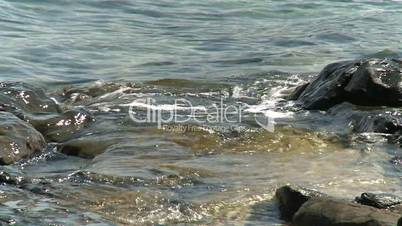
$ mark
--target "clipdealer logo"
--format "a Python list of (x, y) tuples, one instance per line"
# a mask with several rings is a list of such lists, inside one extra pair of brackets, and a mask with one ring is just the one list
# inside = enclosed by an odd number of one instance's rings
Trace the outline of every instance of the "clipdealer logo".
[[(156, 100), (152, 98), (144, 98), (142, 99), (138, 99), (129, 104), (129, 115), (132, 121), (138, 123), (153, 123), (157, 125), (157, 128), (162, 129), (166, 124), (171, 123), (183, 124), (192, 122), (203, 125), (222, 123), (241, 123), (244, 115), (243, 114), (247, 106), (245, 105), (231, 105), (225, 104), (223, 98), (221, 98), (219, 103), (215, 103), (209, 106), (197, 105), (193, 105), (191, 101), (183, 98), (176, 99), (173, 104), (158, 104)], [(254, 117), (256, 124), (262, 128), (270, 132), (274, 132), (275, 128), (275, 123), (273, 119), (269, 117), (258, 116), (255, 113)]]

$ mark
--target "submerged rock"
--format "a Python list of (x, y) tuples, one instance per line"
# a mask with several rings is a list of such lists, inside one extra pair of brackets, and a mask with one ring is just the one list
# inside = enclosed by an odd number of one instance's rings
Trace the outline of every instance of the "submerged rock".
[(129, 90), (135, 87), (135, 84), (128, 82), (105, 82), (99, 81), (91, 85), (79, 87), (69, 87), (64, 89), (60, 92), (55, 94), (60, 97), (60, 99), (62, 102), (71, 104), (84, 103), (91, 100), (92, 98), (101, 97), (104, 95), (112, 93), (119, 90)]
[(5, 171), (0, 171), (0, 183), (4, 184), (8, 184), (15, 185), (19, 184), (23, 182), (23, 178), (20, 176), (13, 175)]
[(14, 115), (10, 113), (4, 112), (0, 112), (0, 134), (1, 132), (0, 141), (0, 165), (6, 165), (11, 164), (24, 158), (30, 157), (35, 153), (42, 151), (46, 145), (45, 141), (43, 137), (40, 133), (27, 123), (18, 118)]
[(67, 155), (78, 156), (78, 157), (87, 158), (93, 158), (100, 154), (101, 154), (106, 151), (108, 147), (118, 141), (108, 140), (103, 138), (105, 137), (93, 136), (89, 136), (85, 137), (82, 137), (68, 141), (60, 145), (59, 150), (61, 152)]
[(296, 99), (300, 102), (302, 107), (306, 109), (325, 110), (343, 102), (349, 102), (357, 105), (370, 106), (402, 106), (402, 91), (401, 87), (402, 77), (401, 70), (402, 62), (397, 60), (387, 59), (362, 59), (364, 60), (346, 61), (331, 64), (325, 67), (320, 73), (316, 79), (307, 85), (303, 85), (295, 90), (293, 94), (291, 94), (291, 98)]

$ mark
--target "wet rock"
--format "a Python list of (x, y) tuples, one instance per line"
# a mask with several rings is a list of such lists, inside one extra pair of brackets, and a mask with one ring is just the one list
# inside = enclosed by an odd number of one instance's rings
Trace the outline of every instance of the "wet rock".
[(43, 90), (24, 83), (0, 83), (0, 110), (12, 113), (18, 117), (33, 125), (35, 129), (42, 133), (50, 141), (60, 141), (64, 140), (81, 129), (92, 121), (92, 117), (90, 113), (84, 109), (70, 110), (62, 113), (60, 107), (49, 97), (45, 94)]
[(344, 101), (344, 88), (350, 80), (353, 72), (358, 68), (359, 62), (354, 62), (344, 61), (327, 65), (320, 73), (317, 78), (313, 81), (301, 92), (299, 96), (295, 95), (298, 93), (291, 94), (301, 102), (302, 106), (307, 109), (327, 109), (331, 107)]
[(362, 193), (360, 197), (356, 197), (356, 202), (361, 204), (364, 205), (370, 206), (381, 209), (386, 209), (398, 205), (402, 203), (402, 199), (400, 197), (390, 194), (380, 194), (366, 193)]
[(353, 129), (357, 132), (373, 132), (378, 133), (393, 134), (398, 133), (402, 131), (402, 121), (400, 117), (391, 115), (383, 114), (379, 114), (375, 115), (366, 115), (362, 116), (360, 120), (359, 119)]
[(353, 132), (362, 133), (378, 133), (382, 135), (386, 135), (383, 137), (386, 138), (389, 143), (394, 144), (402, 144), (402, 117), (399, 112), (392, 111), (380, 112), (376, 111), (374, 112), (370, 111), (366, 112), (357, 112), (353, 111), (354, 117), (352, 124), (353, 124)]
[(58, 112), (60, 111), (59, 107), (51, 98), (46, 95), (42, 89), (24, 83), (16, 82), (0, 82), (0, 110), (4, 111), (11, 112), (22, 118), (24, 114), (52, 112)]
[(397, 156), (393, 157), (390, 161), (390, 163), (392, 163), (394, 165), (398, 166), (402, 165), (402, 156)]
[(348, 202), (340, 200), (325, 198), (313, 198), (302, 205), (295, 215), (292, 222), (293, 225), (302, 226), (338, 226), (342, 225), (353, 226), (388, 226), (395, 225), (401, 215), (398, 214), (368, 206)]
[(30, 123), (39, 131), (44, 135), (47, 140), (54, 142), (62, 142), (72, 138), (85, 128), (91, 124), (95, 120), (91, 113), (82, 108), (70, 110), (60, 114), (43, 115), (42, 117), (36, 117), (30, 120)]
[(316, 191), (307, 189), (300, 187), (287, 185), (277, 189), (275, 196), (276, 200), (277, 200), (281, 215), (281, 218), (285, 220), (291, 220), (294, 215), (303, 204), (313, 197), (319, 197), (324, 195)]
[(14, 185), (18, 184), (22, 181), (22, 177), (19, 177), (12, 175), (9, 173), (5, 171), (0, 171), (0, 183), (10, 184)]
[(310, 83), (301, 93), (299, 90), (303, 88), (296, 89), (292, 96), (300, 102), (302, 107), (306, 109), (325, 110), (343, 102), (349, 102), (357, 105), (368, 106), (393, 106), (397, 107), (402, 106), (402, 94), (401, 83), (402, 79), (401, 68), (402, 61), (386, 59), (362, 59), (364, 60), (346, 61), (330, 64), (323, 69), (315, 80)]
[(296, 87), (292, 90), (291, 89), (290, 93), (287, 98), (289, 100), (297, 100), (303, 92), (309, 85), (311, 83), (305, 83), (301, 85)]
[(6, 165), (11, 164), (24, 158), (30, 157), (30, 156), (41, 151), (45, 148), (46, 144), (44, 139), (42, 135), (30, 125), (10, 113), (4, 112), (0, 112), (0, 165)]

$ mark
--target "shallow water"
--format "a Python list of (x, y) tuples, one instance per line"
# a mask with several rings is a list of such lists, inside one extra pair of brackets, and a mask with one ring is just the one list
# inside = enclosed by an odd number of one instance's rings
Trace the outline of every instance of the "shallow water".
[[(77, 135), (100, 141), (96, 147), (89, 145), (87, 153), (96, 153), (91, 159), (60, 154), (56, 143), (50, 143), (44, 153), (36, 157), (1, 169), (27, 182), (20, 186), (5, 184), (0, 187), (0, 222), (17, 225), (121, 225), (184, 224), (239, 225), (286, 225), (280, 219), (272, 198), (277, 187), (287, 183), (303, 185), (338, 197), (351, 198), (363, 192), (388, 192), (401, 195), (401, 167), (389, 161), (400, 154), (400, 148), (387, 143), (382, 134), (358, 134), (349, 126), (353, 118), (350, 110), (360, 111), (399, 112), (399, 109), (359, 109), (345, 103), (329, 113), (303, 111), (283, 99), (284, 91), (310, 78), (328, 63), (370, 55), (400, 57), (402, 6), (399, 1), (238, 1), (129, 1), (125, 0), (105, 1), (0, 1), (0, 36), (2, 43), (0, 54), (0, 79), (6, 81), (13, 80), (34, 83), (41, 87), (65, 109), (84, 107), (96, 116), (96, 123)], [(244, 107), (242, 122), (199, 123), (195, 120), (184, 123), (170, 123), (159, 129), (156, 123), (138, 123), (129, 118), (130, 106), (138, 115), (145, 115), (148, 109), (157, 109), (166, 114), (168, 109), (177, 108), (174, 102), (178, 98), (190, 99), (193, 107), (179, 107), (179, 117), (186, 117), (192, 110), (223, 103)], [(264, 130), (255, 119), (268, 117), (276, 119), (275, 133)], [(157, 105), (142, 102), (147, 97), (156, 99)], [(206, 114), (198, 114), (199, 119), (206, 119)], [(99, 87), (109, 87), (101, 92)], [(99, 150), (107, 146), (105, 153)]]

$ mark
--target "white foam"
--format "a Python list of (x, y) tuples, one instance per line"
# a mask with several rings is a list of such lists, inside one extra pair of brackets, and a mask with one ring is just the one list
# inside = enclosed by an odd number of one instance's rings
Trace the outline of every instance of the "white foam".
[(147, 103), (142, 102), (144, 101), (134, 101), (128, 104), (123, 104), (119, 106), (125, 106), (136, 107), (146, 109), (156, 110), (165, 111), (175, 111), (179, 110), (183, 111), (188, 110), (192, 110), (207, 111), (207, 108), (203, 106), (192, 106), (186, 107), (176, 104), (166, 104), (154, 105)]
[[(277, 109), (278, 107), (278, 103), (284, 101), (284, 97), (289, 89), (288, 83), (294, 86), (295, 82), (287, 81), (285, 81), (285, 85), (283, 86), (279, 86), (271, 89), (270, 92), (262, 97), (263, 101), (260, 104), (256, 105), (249, 105), (247, 109), (245, 110), (246, 112), (255, 113), (260, 113), (267, 117), (274, 119), (283, 118), (291, 118), (295, 115), (294, 114), (293, 112), (284, 112)], [(288, 102), (286, 106), (292, 106), (293, 104), (292, 102)]]
[(243, 92), (243, 88), (239, 86), (235, 86), (233, 89), (232, 97), (236, 99), (238, 99), (244, 97)]
[(253, 113), (260, 113), (267, 117), (275, 119), (282, 118), (292, 118), (294, 114), (293, 112), (285, 112), (277, 111), (273, 109), (267, 109), (267, 105), (263, 105), (265, 104), (264, 103), (257, 105), (252, 105), (248, 107), (250, 108), (245, 109), (246, 112)]
[(107, 93), (99, 97), (99, 99), (104, 99), (111, 96), (118, 94), (121, 94), (128, 90), (133, 89), (129, 87), (121, 87), (123, 88), (119, 88), (119, 89), (109, 93)]

